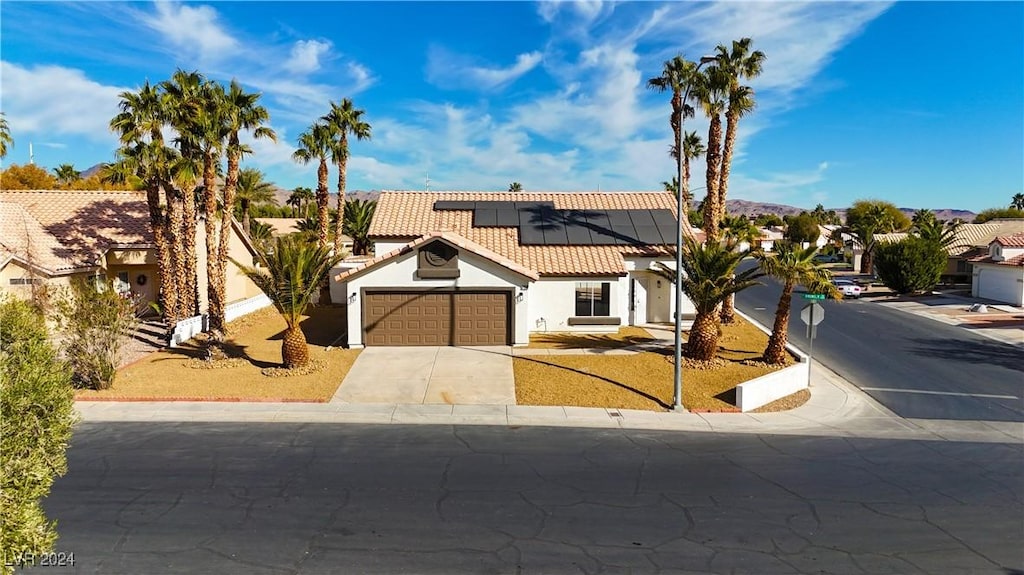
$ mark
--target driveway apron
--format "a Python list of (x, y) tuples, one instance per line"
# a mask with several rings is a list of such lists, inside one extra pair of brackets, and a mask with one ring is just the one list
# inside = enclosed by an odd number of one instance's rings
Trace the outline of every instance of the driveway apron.
[(331, 402), (350, 403), (435, 404), (490, 404), (501, 405), (516, 404), (511, 349), (506, 346), (488, 347), (367, 347), (361, 352)]

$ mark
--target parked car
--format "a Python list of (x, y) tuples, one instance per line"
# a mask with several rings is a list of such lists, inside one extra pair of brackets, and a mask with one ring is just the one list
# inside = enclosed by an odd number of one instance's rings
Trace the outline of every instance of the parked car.
[(863, 291), (863, 288), (855, 282), (850, 280), (833, 280), (833, 283), (843, 295), (845, 297), (859, 298)]
[(838, 254), (818, 254), (813, 257), (814, 262), (819, 263), (834, 263), (842, 261), (842, 257)]

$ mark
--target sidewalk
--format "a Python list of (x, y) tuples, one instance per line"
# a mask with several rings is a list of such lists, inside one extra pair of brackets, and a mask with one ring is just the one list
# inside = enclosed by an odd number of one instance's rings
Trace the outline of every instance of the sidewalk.
[(683, 413), (594, 408), (505, 405), (451, 405), (431, 404), (415, 405), (331, 403), (160, 402), (77, 402), (76, 407), (84, 422), (166, 421), (227, 422), (286, 422), (331, 423), (532, 426), (552, 426), (644, 430), (763, 434), (785, 434), (847, 437), (994, 442), (1021, 442), (1022, 424), (996, 422), (909, 420), (899, 418), (827, 369), (815, 364), (811, 398), (805, 405), (787, 412), (769, 413)]
[(970, 306), (982, 300), (947, 294), (935, 294), (935, 295), (907, 298), (889, 295), (871, 298), (875, 304), (889, 307), (954, 326), (958, 326), (990, 339), (1011, 345), (1024, 346), (1024, 309), (1006, 304), (987, 303), (988, 313), (977, 313), (967, 311)]

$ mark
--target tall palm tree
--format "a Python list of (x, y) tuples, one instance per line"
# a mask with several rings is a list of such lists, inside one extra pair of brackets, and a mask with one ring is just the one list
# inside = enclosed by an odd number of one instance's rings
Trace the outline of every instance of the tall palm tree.
[(921, 208), (915, 211), (912, 216), (911, 221), (913, 226), (919, 228), (923, 225), (928, 225), (928, 223), (936, 221), (936, 217), (934, 212), (930, 210)]
[(319, 161), (317, 175), (318, 183), (316, 191), (318, 232), (318, 241), (322, 247), (326, 247), (328, 243), (328, 199), (328, 158), (332, 150), (332, 136), (330, 128), (324, 124), (317, 122), (299, 136), (298, 141), (298, 146), (293, 155), (294, 160), (303, 164), (308, 164), (313, 161)]
[[(694, 131), (684, 133), (683, 138), (683, 179), (684, 203), (685, 209), (689, 212), (691, 209), (693, 199), (689, 184), (691, 175), (690, 162), (700, 157), (705, 154), (706, 150), (701, 137)], [(692, 230), (690, 225), (684, 227), (684, 232), (692, 236)]]
[(10, 133), (9, 126), (4, 112), (0, 112), (0, 159), (5, 158), (8, 152), (8, 148), (14, 146), (14, 141)]
[[(331, 111), (320, 119), (330, 127), (332, 138), (331, 150), (332, 160), (338, 167), (338, 189), (337, 214), (345, 214), (347, 166), (349, 154), (348, 139), (350, 134), (358, 140), (370, 139), (372, 134), (371, 125), (363, 119), (364, 110), (355, 108), (351, 99), (345, 98), (338, 104), (331, 102)], [(338, 218), (334, 238), (334, 247), (335, 253), (340, 253), (343, 222), (344, 218)]]
[(308, 207), (310, 203), (314, 201), (316, 197), (312, 189), (305, 187), (297, 187), (293, 190), (293, 194), (297, 196), (298, 202), (297, 206), (299, 210), (298, 213), (298, 217), (308, 217)]
[(273, 236), (273, 228), (268, 224), (258, 221), (252, 221), (249, 236), (259, 248), (266, 251), (266, 247), (268, 247)]
[(761, 74), (765, 54), (760, 51), (750, 51), (752, 41), (749, 37), (732, 42), (731, 49), (723, 45), (716, 47), (715, 64), (724, 74), (728, 83), (728, 108), (725, 113), (726, 125), (718, 188), (719, 208), (724, 214), (732, 158), (738, 131), (738, 124), (741, 117), (752, 111), (755, 105), (753, 89), (740, 83), (743, 79), (751, 79)]
[(514, 192), (518, 193), (523, 191), (523, 187), (521, 183), (517, 181), (513, 181), (509, 186), (509, 192)]
[(273, 184), (264, 180), (262, 171), (254, 168), (243, 168), (239, 172), (236, 192), (241, 212), (242, 226), (247, 235), (252, 236), (252, 226), (250, 212), (251, 205), (261, 203), (275, 203), (275, 188)]
[(1024, 210), (1024, 193), (1016, 193), (1012, 198), (1011, 202), (1010, 207), (1020, 210)]
[(81, 179), (81, 172), (75, 169), (72, 164), (62, 164), (52, 170), (57, 178), (63, 185), (69, 185), (78, 180)]
[(377, 201), (355, 200), (346, 204), (343, 232), (353, 239), (353, 255), (366, 255), (369, 250), (368, 232), (375, 210)]
[(947, 251), (953, 248), (967, 245), (960, 239), (959, 232), (962, 223), (958, 222), (950, 222), (947, 226), (933, 217), (930, 219), (924, 219), (914, 223), (914, 229), (921, 238), (936, 243)]
[(720, 235), (718, 223), (725, 207), (720, 206), (719, 186), (722, 155), (721, 149), (722, 131), (722, 115), (727, 109), (729, 86), (729, 79), (719, 66), (713, 65), (697, 75), (694, 88), (694, 97), (710, 121), (706, 151), (706, 198), (704, 204), (704, 216), (703, 229), (709, 242), (718, 242)]
[(788, 336), (788, 327), (793, 291), (798, 284), (818, 293), (823, 293), (834, 300), (841, 297), (836, 288), (831, 282), (831, 274), (813, 260), (817, 247), (813, 245), (806, 248), (800, 248), (789, 242), (775, 242), (772, 255), (761, 252), (756, 253), (760, 268), (764, 273), (780, 280), (784, 286), (778, 303), (772, 332), (764, 353), (764, 359), (767, 363), (781, 364), (786, 362), (785, 348)]
[(272, 252), (257, 254), (261, 267), (254, 267), (232, 260), (268, 297), (287, 324), (282, 343), (282, 355), (284, 367), (289, 368), (301, 367), (309, 363), (308, 343), (299, 325), (310, 304), (313, 294), (317, 292), (331, 270), (342, 258), (338, 254), (332, 255), (326, 245), (312, 245), (294, 237), (282, 237), (277, 239)]
[[(714, 358), (718, 350), (719, 328), (718, 306), (730, 295), (759, 284), (756, 279), (763, 275), (756, 267), (736, 274), (736, 267), (746, 255), (718, 242), (699, 243), (686, 236), (681, 260), (684, 273), (681, 289), (694, 304), (697, 313), (687, 339), (687, 354), (694, 359), (709, 360)], [(656, 272), (671, 282), (675, 282), (675, 271), (662, 266)]]
[[(753, 246), (755, 240), (760, 237), (760, 232), (750, 221), (747, 217), (742, 215), (732, 216), (725, 215), (720, 223), (727, 245), (738, 247), (739, 243), (745, 243), (749, 246)], [(723, 301), (720, 313), (720, 322), (728, 324), (735, 322), (735, 294), (731, 294)]]

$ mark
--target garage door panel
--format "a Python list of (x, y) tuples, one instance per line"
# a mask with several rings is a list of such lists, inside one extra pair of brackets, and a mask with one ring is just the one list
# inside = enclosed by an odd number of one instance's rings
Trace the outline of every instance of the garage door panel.
[(510, 298), (508, 293), (465, 293), (461, 292), (407, 293), (368, 293), (364, 297), (366, 345), (505, 345), (509, 343), (508, 325)]

